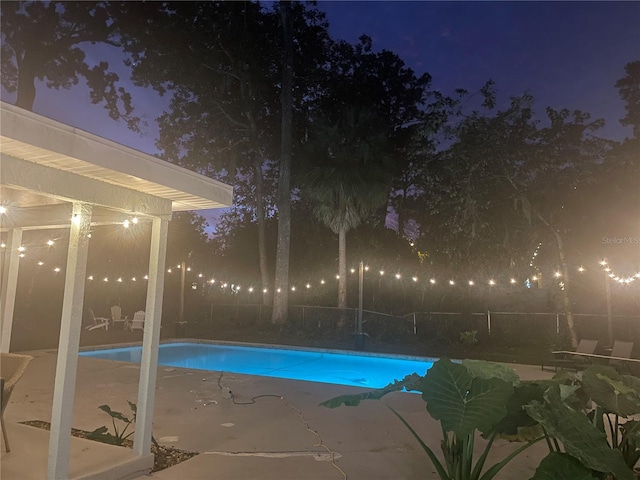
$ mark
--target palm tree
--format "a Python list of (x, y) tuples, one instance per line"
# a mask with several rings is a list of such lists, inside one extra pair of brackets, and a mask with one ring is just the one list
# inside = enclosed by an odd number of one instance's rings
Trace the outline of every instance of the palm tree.
[[(348, 107), (331, 124), (325, 119), (315, 122), (314, 133), (309, 143), (313, 163), (303, 182), (302, 192), (311, 203), (314, 214), (320, 221), (338, 235), (339, 252), (338, 283), (338, 308), (346, 309), (347, 302), (346, 279), (346, 233), (362, 224), (372, 212), (387, 201), (391, 175), (388, 166), (387, 141), (377, 117), (368, 109), (353, 107)], [(346, 320), (343, 314), (338, 325), (343, 328)]]

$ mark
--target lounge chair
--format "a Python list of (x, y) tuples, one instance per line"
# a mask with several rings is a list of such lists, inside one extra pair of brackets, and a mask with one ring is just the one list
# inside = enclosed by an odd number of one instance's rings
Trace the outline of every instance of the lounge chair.
[(32, 356), (19, 354), (5, 353), (0, 353), (0, 367), (2, 382), (2, 389), (0, 423), (2, 429), (6, 452), (10, 452), (10, 448), (6, 429), (4, 421), (4, 411), (9, 402), (13, 389), (24, 373), (29, 363), (33, 358)]
[(123, 317), (121, 311), (122, 313), (121, 307), (118, 305), (113, 305), (111, 308), (111, 319), (114, 326), (118, 323), (123, 323), (123, 328), (127, 321), (128, 317), (126, 316)]
[(551, 353), (555, 356), (554, 362), (555, 370), (556, 372), (559, 366), (562, 369), (566, 367), (573, 368), (577, 370), (589, 364), (591, 355), (594, 355), (598, 344), (598, 340), (585, 339), (581, 339), (575, 351), (555, 351)]
[(634, 342), (619, 341), (615, 340), (611, 353), (611, 357), (615, 357), (609, 359), (609, 365), (610, 365), (617, 369), (629, 371), (630, 365), (631, 362), (627, 362), (621, 359), (631, 359), (631, 355), (634, 347)]
[(126, 327), (129, 331), (138, 330), (144, 330), (145, 311), (137, 311), (134, 315), (132, 320), (127, 322)]
[(88, 309), (90, 319), (90, 323), (85, 329), (90, 331), (101, 328), (108, 330), (109, 324), (109, 318), (105, 317), (96, 317), (92, 309)]

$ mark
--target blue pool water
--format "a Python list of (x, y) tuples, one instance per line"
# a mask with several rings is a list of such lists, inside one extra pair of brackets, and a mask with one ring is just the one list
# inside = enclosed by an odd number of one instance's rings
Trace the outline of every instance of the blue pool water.
[[(331, 352), (307, 349), (302, 350), (278, 348), (198, 343), (170, 343), (160, 345), (158, 364), (164, 366), (230, 372), (236, 373), (372, 388), (380, 388), (409, 374), (416, 373), (423, 375), (433, 365), (433, 361), (416, 357), (383, 357)], [(141, 347), (128, 347), (80, 352), (82, 356), (137, 363), (141, 362)]]

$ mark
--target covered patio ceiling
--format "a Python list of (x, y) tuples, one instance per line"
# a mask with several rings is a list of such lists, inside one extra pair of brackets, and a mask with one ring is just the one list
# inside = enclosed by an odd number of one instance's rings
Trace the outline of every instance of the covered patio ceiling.
[[(153, 462), (150, 448), (163, 291), (168, 224), (174, 211), (211, 209), (230, 206), (232, 202), (232, 187), (154, 157), (0, 101), (0, 229), (6, 236), (5, 247), (0, 255), (2, 262), (2, 288), (0, 294), (0, 352), (8, 352), (10, 347), (22, 235), (24, 230), (70, 228), (52, 415), (47, 474), (48, 479), (69, 478), (69, 456), (79, 341), (81, 329), (88, 246), (91, 226), (113, 224), (135, 219), (152, 223), (143, 348), (137, 404), (137, 425), (129, 474), (150, 468)], [(127, 477), (127, 468), (120, 465), (116, 476), (102, 472), (110, 478)]]

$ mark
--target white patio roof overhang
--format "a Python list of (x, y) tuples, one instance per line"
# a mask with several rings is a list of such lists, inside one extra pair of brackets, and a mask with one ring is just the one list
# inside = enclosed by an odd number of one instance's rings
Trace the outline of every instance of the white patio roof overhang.
[[(134, 216), (152, 221), (146, 313), (133, 454), (128, 474), (150, 469), (153, 463), (150, 447), (163, 291), (168, 224), (173, 211), (198, 210), (226, 207), (232, 204), (232, 187), (154, 157), (17, 107), (0, 102), (0, 203), (5, 211), (0, 216), (0, 227), (7, 235), (3, 265), (0, 304), (1, 325), (0, 352), (8, 352), (10, 347), (22, 232), (31, 229), (70, 228), (58, 357), (53, 404), (47, 475), (49, 479), (68, 478), (71, 429), (83, 304), (90, 226), (118, 223)], [(119, 465), (119, 478), (128, 470)]]

